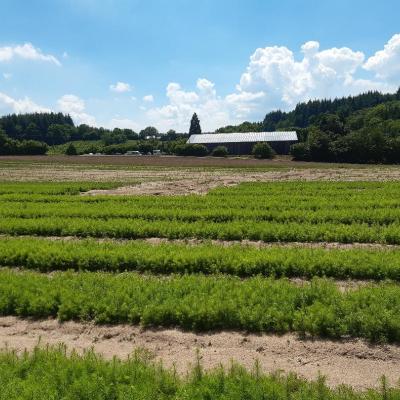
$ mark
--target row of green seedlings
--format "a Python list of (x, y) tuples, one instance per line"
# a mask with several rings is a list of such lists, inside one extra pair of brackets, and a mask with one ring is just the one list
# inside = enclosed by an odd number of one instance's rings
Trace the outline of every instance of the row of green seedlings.
[(316, 276), (340, 279), (400, 280), (400, 251), (396, 249), (387, 250), (358, 248), (348, 249), (335, 249), (288, 247), (267, 247), (258, 249), (253, 246), (234, 245), (226, 246), (208, 243), (194, 245), (171, 243), (163, 243), (156, 245), (141, 241), (118, 242), (114, 241), (100, 242), (93, 240), (51, 240), (35, 238), (0, 238), (0, 266), (20, 267), (47, 272), (58, 270), (110, 271), (115, 272), (129, 271), (148, 272), (158, 274), (183, 273), (227, 274), (245, 277), (257, 275), (281, 277), (299, 277), (310, 278)]
[(375, 400), (400, 398), (400, 391), (399, 387), (389, 387), (389, 382), (382, 376), (380, 388), (359, 392), (343, 385), (334, 389), (328, 387), (324, 378), (320, 375), (315, 381), (307, 381), (292, 374), (285, 375), (281, 373), (266, 374), (262, 372), (259, 363), (255, 363), (252, 370), (247, 370), (234, 362), (229, 368), (219, 367), (209, 371), (204, 370), (198, 356), (193, 368), (185, 377), (179, 376), (174, 369), (167, 369), (160, 363), (151, 362), (148, 353), (142, 350), (136, 350), (129, 359), (123, 361), (117, 358), (108, 361), (90, 349), (81, 355), (74, 352), (68, 354), (64, 346), (42, 348), (36, 347), (33, 351), (20, 354), (7, 349), (0, 352), (0, 380), (2, 384), (0, 398), (10, 400), (52, 399), (85, 400), (135, 399), (150, 400), (207, 400), (211, 399), (250, 400), (263, 400), (267, 399), (284, 400), (294, 399), (301, 400)]
[[(316, 200), (328, 204), (337, 202), (340, 204), (361, 203), (367, 200), (374, 200), (376, 205), (386, 200), (397, 200), (400, 193), (400, 185), (392, 183), (379, 183), (379, 189), (375, 188), (376, 183), (369, 183), (367, 188), (361, 188), (353, 183), (346, 183), (347, 187), (340, 183), (324, 183), (287, 182), (283, 183), (242, 184), (234, 187), (213, 190), (206, 196), (189, 196), (191, 204), (200, 205), (205, 200), (208, 205), (219, 204), (228, 201), (230, 207), (239, 206), (242, 200), (253, 202), (259, 206), (266, 206), (271, 202), (277, 205), (282, 198), (292, 204)], [(54, 201), (65, 200), (63, 201), (80, 200), (75, 196), (71, 196), (90, 189), (103, 188), (111, 188), (122, 184), (114, 183), (63, 183), (41, 184), (23, 183), (1, 184), (0, 193), (0, 201), (9, 200), (18, 200), (19, 195), (22, 202), (31, 198), (40, 199), (45, 195), (51, 195)], [(153, 200), (156, 204), (162, 205), (164, 200), (172, 204), (186, 202), (187, 197), (181, 196)], [(136, 198), (135, 202), (141, 202), (148, 203), (149, 196)], [(104, 197), (95, 201), (105, 201)], [(65, 196), (56, 196), (56, 194), (63, 195)], [(89, 201), (95, 199), (85, 199)]]
[(315, 279), (302, 285), (283, 279), (276, 280), (271, 278), (255, 277), (244, 280), (236, 277), (193, 275), (171, 275), (167, 278), (133, 273), (114, 274), (95, 272), (56, 272), (50, 275), (35, 272), (1, 269), (0, 274), (0, 315), (41, 318), (54, 317), (62, 321), (71, 320), (91, 321), (112, 324), (122, 323), (139, 324), (145, 327), (179, 327), (186, 330), (199, 331), (219, 330), (223, 329), (275, 333), (296, 332), (303, 335), (337, 338), (346, 337), (358, 337), (381, 342), (400, 342), (400, 286), (393, 284), (383, 283), (358, 287), (344, 292), (333, 282), (322, 279)]
[[(267, 193), (272, 196), (278, 194), (283, 190), (292, 194), (301, 193), (305, 194), (311, 192), (316, 195), (337, 192), (337, 196), (344, 196), (349, 194), (362, 195), (369, 192), (373, 192), (378, 195), (390, 193), (395, 194), (400, 192), (400, 185), (396, 182), (328, 182), (318, 181), (314, 182), (296, 181), (287, 182), (270, 182), (260, 183), (250, 182), (231, 187), (222, 187), (209, 192), (215, 196), (221, 196), (235, 194), (263, 194)], [(114, 187), (121, 184), (120, 182), (94, 182), (90, 181), (74, 182), (11, 182), (1, 182), (0, 194), (12, 193), (47, 194), (76, 194), (82, 191), (93, 189), (105, 189)]]
[(34, 194), (57, 195), (76, 195), (82, 192), (94, 189), (111, 189), (122, 185), (118, 182), (0, 182), (0, 194), (1, 196), (9, 194)]
[(108, 220), (84, 218), (74, 218), (44, 217), (42, 218), (1, 218), (0, 223), (0, 233), (11, 235), (66, 236), (131, 239), (158, 237), (172, 239), (180, 239), (191, 238), (225, 240), (241, 240), (245, 239), (268, 242), (312, 242), (369, 243), (400, 244), (400, 224), (383, 225), (323, 223), (319, 224), (290, 222), (286, 223), (268, 222), (262, 222), (252, 223), (247, 221), (217, 222), (202, 221), (188, 222), (169, 220), (150, 221), (137, 219), (115, 218)]
[(367, 224), (388, 225), (400, 222), (400, 208), (361, 208), (355, 209), (351, 208), (321, 209), (301, 209), (294, 207), (282, 209), (272, 208), (265, 210), (244, 208), (236, 209), (229, 208), (225, 205), (220, 207), (211, 207), (201, 209), (180, 207), (173, 206), (169, 208), (158, 208), (153, 205), (149, 207), (145, 204), (137, 205), (113, 203), (90, 203), (85, 201), (72, 204), (68, 202), (58, 203), (22, 203), (6, 202), (0, 203), (0, 218), (41, 218), (50, 217), (73, 218), (109, 219), (120, 218), (139, 219), (148, 221), (167, 220), (190, 222), (200, 221), (215, 222), (245, 221), (249, 223), (268, 222), (275, 222), (284, 223), (291, 222), (319, 224), (324, 223), (346, 224), (363, 223)]

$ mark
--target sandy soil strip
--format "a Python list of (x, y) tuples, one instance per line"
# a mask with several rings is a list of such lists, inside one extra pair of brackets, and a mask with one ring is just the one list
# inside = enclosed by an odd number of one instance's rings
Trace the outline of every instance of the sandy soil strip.
[[(246, 246), (258, 248), (300, 248), (323, 249), (341, 249), (345, 250), (350, 249), (381, 250), (396, 250), (400, 249), (400, 245), (396, 245), (376, 243), (357, 243), (321, 242), (272, 242), (254, 241), (245, 239), (241, 240), (215, 240), (191, 238), (183, 239), (172, 239), (155, 237), (149, 238), (134, 239), (112, 238), (92, 238), (73, 236), (44, 236), (18, 235), (18, 238), (23, 238), (27, 239), (31, 238), (55, 241), (80, 241), (89, 239), (101, 243), (118, 243), (125, 244), (141, 242), (145, 242), (156, 246), (162, 244), (179, 244), (191, 246), (196, 246), (204, 244), (210, 244), (224, 247), (235, 246)], [(14, 239), (17, 237), (4, 234), (0, 234), (0, 239)]]
[[(400, 181), (400, 168), (396, 167), (388, 168), (373, 166), (360, 168), (352, 167), (341, 168), (336, 166), (328, 168), (325, 164), (312, 168), (299, 168), (298, 164), (293, 162), (283, 169), (273, 169), (261, 171), (227, 169), (201, 170), (191, 169), (187, 166), (172, 163), (170, 168), (148, 169), (118, 169), (116, 163), (115, 168), (103, 168), (100, 164), (97, 169), (82, 165), (56, 165), (34, 164), (26, 165), (22, 163), (17, 168), (0, 164), (0, 181), (24, 181), (28, 182), (43, 181), (113, 181), (124, 182), (125, 187), (105, 192), (91, 192), (92, 195), (99, 194), (129, 195), (146, 194), (150, 195), (203, 194), (213, 188), (220, 186), (231, 186), (243, 182), (262, 182), (299, 180), (314, 181), (320, 180), (329, 181)], [(133, 180), (142, 184), (132, 184)]]
[[(356, 248), (370, 250), (396, 250), (400, 248), (400, 245), (396, 245), (376, 243), (357, 243), (321, 242), (272, 242), (254, 241), (245, 239), (240, 241), (238, 240), (208, 240), (191, 238), (187, 239), (150, 238), (146, 238), (142, 239), (138, 239), (154, 245), (158, 245), (164, 243), (170, 243), (185, 244), (194, 246), (209, 243), (226, 247), (235, 245), (248, 246), (259, 248), (277, 247), (284, 248), (302, 248), (325, 249), (351, 249)], [(100, 241), (115, 240), (115, 239), (106, 239), (99, 239)], [(126, 242), (130, 240), (124, 240), (116, 239), (119, 241)], [(57, 239), (63, 239), (61, 236)]]
[(216, 367), (220, 364), (229, 365), (232, 359), (251, 369), (256, 359), (260, 362), (262, 369), (267, 372), (279, 370), (294, 372), (308, 379), (316, 378), (319, 372), (326, 376), (330, 385), (334, 386), (344, 383), (359, 389), (378, 386), (380, 377), (385, 374), (393, 386), (400, 377), (400, 347), (392, 345), (372, 345), (360, 340), (335, 341), (321, 340), (301, 340), (293, 335), (276, 336), (272, 335), (247, 335), (242, 333), (226, 332), (207, 334), (202, 335), (174, 330), (143, 330), (137, 327), (125, 325), (113, 326), (99, 326), (70, 322), (62, 324), (54, 320), (35, 321), (23, 320), (12, 317), (0, 317), (0, 346), (6, 346), (21, 351), (25, 349), (31, 350), (40, 340), (41, 345), (63, 343), (69, 348), (79, 351), (91, 348), (109, 358), (115, 356), (126, 358), (136, 348), (147, 348), (154, 356), (155, 360), (162, 360), (167, 367), (175, 364), (179, 373), (185, 373), (195, 361), (196, 348), (200, 350), (202, 364), (206, 368)]

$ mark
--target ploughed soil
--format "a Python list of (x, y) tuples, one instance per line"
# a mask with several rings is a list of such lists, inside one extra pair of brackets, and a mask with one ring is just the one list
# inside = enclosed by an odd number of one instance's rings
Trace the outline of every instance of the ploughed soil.
[(102, 165), (146, 166), (177, 167), (242, 167), (246, 168), (251, 167), (299, 167), (308, 167), (330, 165), (336, 165), (334, 164), (309, 162), (297, 162), (292, 161), (290, 156), (279, 156), (271, 160), (256, 159), (250, 156), (232, 157), (190, 157), (168, 156), (143, 156), (109, 155), (90, 155), (76, 156), (54, 155), (44, 155), (40, 156), (0, 156), (0, 161), (11, 162), (55, 163), (64, 165), (69, 164)]
[(80, 352), (93, 347), (95, 351), (110, 359), (114, 356), (124, 359), (137, 348), (147, 349), (157, 362), (161, 360), (167, 368), (175, 365), (178, 373), (185, 374), (196, 361), (196, 350), (198, 349), (203, 367), (209, 369), (220, 365), (229, 366), (231, 362), (235, 361), (251, 369), (257, 359), (263, 371), (272, 372), (279, 370), (286, 372), (294, 372), (308, 379), (315, 379), (319, 373), (326, 376), (329, 385), (334, 386), (345, 384), (361, 389), (378, 386), (380, 377), (385, 374), (393, 386), (400, 377), (400, 347), (393, 345), (372, 345), (364, 341), (351, 339), (340, 341), (301, 339), (291, 334), (281, 336), (248, 334), (235, 332), (227, 332), (200, 334), (184, 332), (175, 329), (163, 330), (144, 330), (138, 327), (126, 325), (102, 326), (72, 322), (60, 323), (55, 320), (44, 320), (40, 321), (24, 320), (13, 317), (0, 317), (0, 345), (21, 351), (25, 349), (30, 350), (40, 341), (40, 345), (64, 343), (69, 350), (75, 349)]
[(217, 187), (233, 186), (243, 182), (261, 182), (301, 180), (310, 181), (385, 181), (389, 180), (400, 181), (400, 167), (386, 166), (366, 166), (313, 163), (298, 163), (283, 158), (276, 160), (258, 160), (250, 158), (194, 158), (158, 156), (151, 157), (107, 156), (38, 156), (34, 157), (22, 156), (0, 157), (0, 181), (110, 181), (117, 182), (121, 185), (118, 189), (89, 191), (85, 195), (171, 195), (204, 194)]
[(227, 172), (223, 171), (210, 171), (184, 172), (176, 170), (169, 171), (163, 176), (162, 172), (153, 173), (151, 177), (138, 173), (136, 177), (141, 182), (126, 186), (123, 185), (115, 189), (103, 190), (92, 190), (84, 193), (83, 195), (178, 195), (198, 194), (203, 195), (214, 188), (234, 186), (244, 182), (262, 182), (303, 180), (308, 181), (365, 181), (388, 180), (400, 180), (400, 170), (383, 170), (378, 173), (373, 171), (360, 169), (350, 169), (346, 170), (336, 169), (295, 169), (287, 171), (267, 171), (261, 172), (231, 171)]

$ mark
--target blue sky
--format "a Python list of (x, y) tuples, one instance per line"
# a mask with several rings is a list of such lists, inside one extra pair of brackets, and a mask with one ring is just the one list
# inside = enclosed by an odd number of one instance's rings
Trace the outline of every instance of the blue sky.
[(181, 131), (187, 130), (191, 114), (195, 111), (199, 113), (204, 130), (212, 130), (222, 125), (249, 120), (261, 120), (268, 111), (279, 108), (289, 110), (299, 101), (320, 97), (332, 97), (358, 93), (370, 89), (393, 91), (400, 85), (400, 28), (398, 21), (400, 2), (392, 0), (371, 1), (283, 0), (277, 1), (245, 0), (202, 0), (194, 1), (172, 0), (97, 0), (1, 0), (3, 15), (0, 27), (0, 113), (57, 110), (70, 113), (77, 124), (83, 122), (110, 127), (118, 126), (139, 129), (152, 124), (162, 131), (172, 128)]

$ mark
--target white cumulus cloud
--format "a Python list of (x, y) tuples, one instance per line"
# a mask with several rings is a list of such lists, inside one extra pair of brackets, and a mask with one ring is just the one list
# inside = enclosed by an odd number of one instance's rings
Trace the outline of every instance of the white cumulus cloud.
[(400, 83), (400, 34), (395, 34), (385, 45), (383, 50), (378, 51), (371, 57), (367, 61), (364, 66), (367, 71), (371, 71), (375, 73), (377, 78), (385, 80), (398, 84)]
[(47, 108), (39, 105), (32, 101), (29, 97), (25, 97), (21, 99), (16, 99), (11, 97), (4, 93), (0, 93), (0, 113), (8, 113), (10, 112), (19, 114), (23, 113), (38, 112), (48, 112), (51, 111)]
[(40, 48), (36, 48), (30, 43), (26, 43), (22, 45), (0, 47), (0, 62), (10, 61), (16, 58), (39, 61), (49, 62), (61, 67), (60, 61), (54, 56), (50, 54), (44, 54)]
[(128, 83), (122, 82), (118, 82), (115, 84), (111, 84), (109, 87), (111, 91), (119, 93), (130, 92), (132, 89), (130, 84)]
[(216, 126), (220, 126), (229, 122), (229, 115), (226, 102), (221, 98), (216, 95), (216, 91), (212, 82), (206, 79), (202, 78), (197, 80), (196, 91), (187, 91), (182, 88), (180, 84), (172, 82), (167, 85), (166, 94), (169, 103), (163, 107), (153, 108), (147, 111), (148, 121), (163, 130), (174, 129), (183, 132), (188, 132), (190, 120), (195, 111), (200, 118), (203, 131), (213, 130)]
[(320, 50), (320, 44), (314, 40), (304, 44), (301, 48), (303, 56), (300, 60), (296, 59), (293, 52), (286, 47), (280, 47), (276, 46), (257, 49), (250, 58), (249, 64), (241, 77), (238, 87), (239, 91), (252, 93), (261, 92), (265, 94), (263, 98), (263, 107), (267, 110), (273, 108), (289, 109), (299, 102), (318, 97), (326, 98), (352, 94), (360, 90), (360, 85), (365, 90), (376, 88), (376, 83), (368, 80), (359, 81), (355, 84), (354, 73), (361, 68), (364, 62), (365, 56), (362, 52), (345, 47)]
[(143, 97), (143, 101), (146, 102), (150, 103), (154, 101), (154, 96), (150, 94), (151, 95), (147, 95)]
[[(213, 130), (221, 125), (237, 123), (246, 120), (261, 120), (267, 112), (276, 109), (290, 110), (298, 103), (316, 98), (332, 98), (356, 94), (370, 90), (378, 90), (386, 92), (395, 91), (400, 83), (400, 34), (393, 36), (385, 46), (373, 56), (367, 59), (363, 52), (346, 47), (322, 49), (318, 41), (308, 41), (301, 46), (301, 57), (295, 56), (295, 52), (284, 46), (270, 46), (256, 49), (250, 57), (248, 65), (240, 78), (235, 90), (225, 96), (218, 95), (214, 83), (204, 78), (197, 79), (195, 90), (184, 90), (178, 82), (170, 82), (166, 87), (167, 104), (161, 107), (148, 109), (147, 113), (148, 121), (152, 121), (163, 129), (173, 128), (182, 131), (187, 131), (191, 116), (195, 111), (199, 116), (203, 131)], [(369, 77), (360, 74), (366, 70), (372, 72)]]
[(85, 110), (86, 108), (84, 100), (75, 95), (70, 94), (66, 94), (60, 98), (57, 102), (58, 107), (60, 111), (71, 116), (76, 124), (85, 124), (93, 126), (97, 124), (94, 116), (87, 114)]

